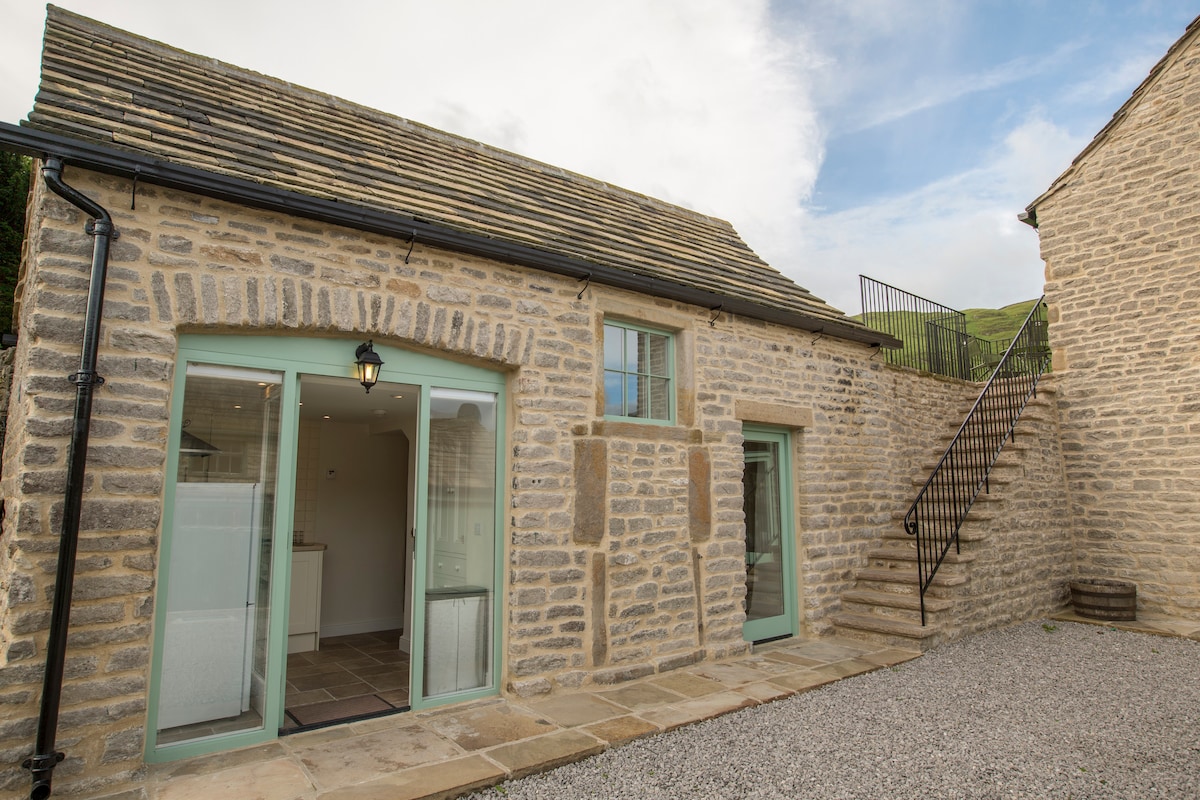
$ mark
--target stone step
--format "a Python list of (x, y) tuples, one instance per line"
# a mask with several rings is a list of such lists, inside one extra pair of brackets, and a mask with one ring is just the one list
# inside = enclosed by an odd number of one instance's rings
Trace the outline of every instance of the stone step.
[[(1042, 411), (1049, 410), (1051, 406), (1049, 399), (1042, 396), (1042, 392), (1039, 391), (1036, 396), (1032, 396), (1025, 404), (1025, 409), (1021, 411), (1021, 416)], [(971, 398), (971, 402), (964, 401), (955, 406), (955, 410), (959, 410), (963, 420), (969, 414), (979, 400), (978, 396)], [(1010, 398), (1015, 403), (1019, 403), (1028, 390), (1028, 386), (1022, 386), (1020, 390), (1009, 393), (1006, 397)], [(995, 403), (1000, 395), (996, 395), (996, 390), (992, 388), (991, 401)]]
[[(889, 592), (856, 588), (844, 592), (842, 596), (843, 604), (851, 603), (866, 606), (880, 606), (919, 612), (921, 605), (919, 594), (912, 593)], [(950, 609), (954, 605), (949, 599), (926, 596), (925, 601), (925, 606), (927, 613), (934, 613)], [(852, 609), (844, 609), (850, 613)]]
[[(987, 442), (968, 436), (961, 440), (958, 445), (957, 452), (965, 454), (979, 454), (983, 456), (990, 455), (995, 451), (996, 441)], [(1001, 450), (1001, 459), (1007, 453), (1013, 457), (1028, 450), (1032, 447), (1032, 443), (1026, 441), (1029, 437), (1019, 435), (1015, 438), (1011, 438), (1005, 442)], [(954, 433), (948, 433), (940, 439), (941, 445), (936, 455), (936, 460), (927, 462), (932, 470), (944, 455), (954, 439)]]
[[(978, 542), (989, 538), (991, 532), (977, 520), (975, 520), (973, 515), (959, 528), (959, 542)], [(915, 537), (905, 531), (901, 523), (884, 528), (882, 540), (887, 541), (898, 541), (915, 542)]]
[[(895, 568), (865, 567), (858, 570), (855, 576), (859, 582), (893, 583), (910, 584), (915, 588), (918, 580), (916, 567)], [(944, 571), (939, 569), (932, 582), (931, 586), (946, 588), (964, 585), (969, 581), (969, 576)]]
[[(992, 495), (981, 494), (972, 506), (967, 515), (964, 525), (971, 521), (982, 522), (994, 520), (1002, 514), (1002, 508), (994, 505), (998, 498)], [(938, 508), (925, 512), (924, 519), (932, 521), (950, 519), (949, 515), (940, 513)], [(903, 510), (894, 510), (891, 515), (893, 522), (903, 527), (903, 523), (910, 506), (906, 506)]]
[(919, 642), (933, 638), (941, 632), (937, 625), (922, 625), (918, 622), (911, 622), (872, 615), (841, 612), (832, 616), (833, 624), (846, 631), (859, 631)]
[[(1006, 484), (1010, 483), (1023, 475), (1024, 470), (1022, 465), (1014, 459), (1006, 459), (1002, 457), (993, 465), (989, 480)], [(927, 481), (929, 476), (939, 465), (938, 459), (922, 462), (918, 467), (919, 471), (913, 478), (914, 484), (922, 485)]]
[[(894, 561), (905, 563), (913, 563), (917, 561), (918, 553), (915, 541), (911, 536), (908, 546), (901, 546), (898, 540), (893, 540), (897, 544), (881, 546), (868, 552), (868, 559)], [(966, 564), (975, 560), (976, 556), (972, 553), (961, 553), (952, 549), (943, 557), (943, 564)]]

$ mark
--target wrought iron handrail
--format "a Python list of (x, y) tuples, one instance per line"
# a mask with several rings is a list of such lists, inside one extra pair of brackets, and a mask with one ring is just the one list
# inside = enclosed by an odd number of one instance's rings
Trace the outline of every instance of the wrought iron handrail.
[(1036, 303), (996, 367), (949, 446), (904, 518), (905, 531), (916, 538), (922, 626), (926, 623), (925, 594), (952, 545), (959, 552), (959, 532), (965, 518), (981, 491), (987, 491), (989, 475), (1004, 445), (1014, 434), (1014, 427), (1030, 398), (1036, 395), (1037, 382), (1049, 364), (1049, 350), (1043, 297)]

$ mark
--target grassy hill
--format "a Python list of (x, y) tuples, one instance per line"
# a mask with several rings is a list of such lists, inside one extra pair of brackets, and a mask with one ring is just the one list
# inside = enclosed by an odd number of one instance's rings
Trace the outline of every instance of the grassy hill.
[(967, 332), (976, 337), (995, 341), (1000, 340), (1009, 340), (1013, 338), (1037, 301), (1037, 299), (1017, 303), (998, 309), (968, 309), (963, 311), (966, 317)]

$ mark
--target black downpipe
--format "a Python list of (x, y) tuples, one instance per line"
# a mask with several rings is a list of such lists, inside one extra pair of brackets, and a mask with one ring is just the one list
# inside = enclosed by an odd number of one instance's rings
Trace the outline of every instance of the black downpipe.
[(86, 232), (95, 238), (79, 371), (67, 378), (77, 389), (73, 427), (68, 455), (68, 470), (43, 686), (35, 752), (23, 765), (32, 771), (31, 800), (44, 800), (50, 796), (53, 770), (66, 756), (55, 749), (56, 732), (60, 705), (80, 521), (81, 508), (94, 387), (105, 382), (96, 372), (98, 343), (110, 242), (117, 236), (110, 214), (102, 207), (62, 181), (63, 162), (59, 157), (48, 157), (42, 169), (43, 178), (51, 190), (92, 217), (85, 227)]

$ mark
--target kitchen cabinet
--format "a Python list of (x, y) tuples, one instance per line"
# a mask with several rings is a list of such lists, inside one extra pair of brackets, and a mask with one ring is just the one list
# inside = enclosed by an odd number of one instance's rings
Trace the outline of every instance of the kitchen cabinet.
[(289, 612), (288, 654), (318, 650), (319, 644), (323, 558), (326, 545), (315, 543), (293, 546)]

